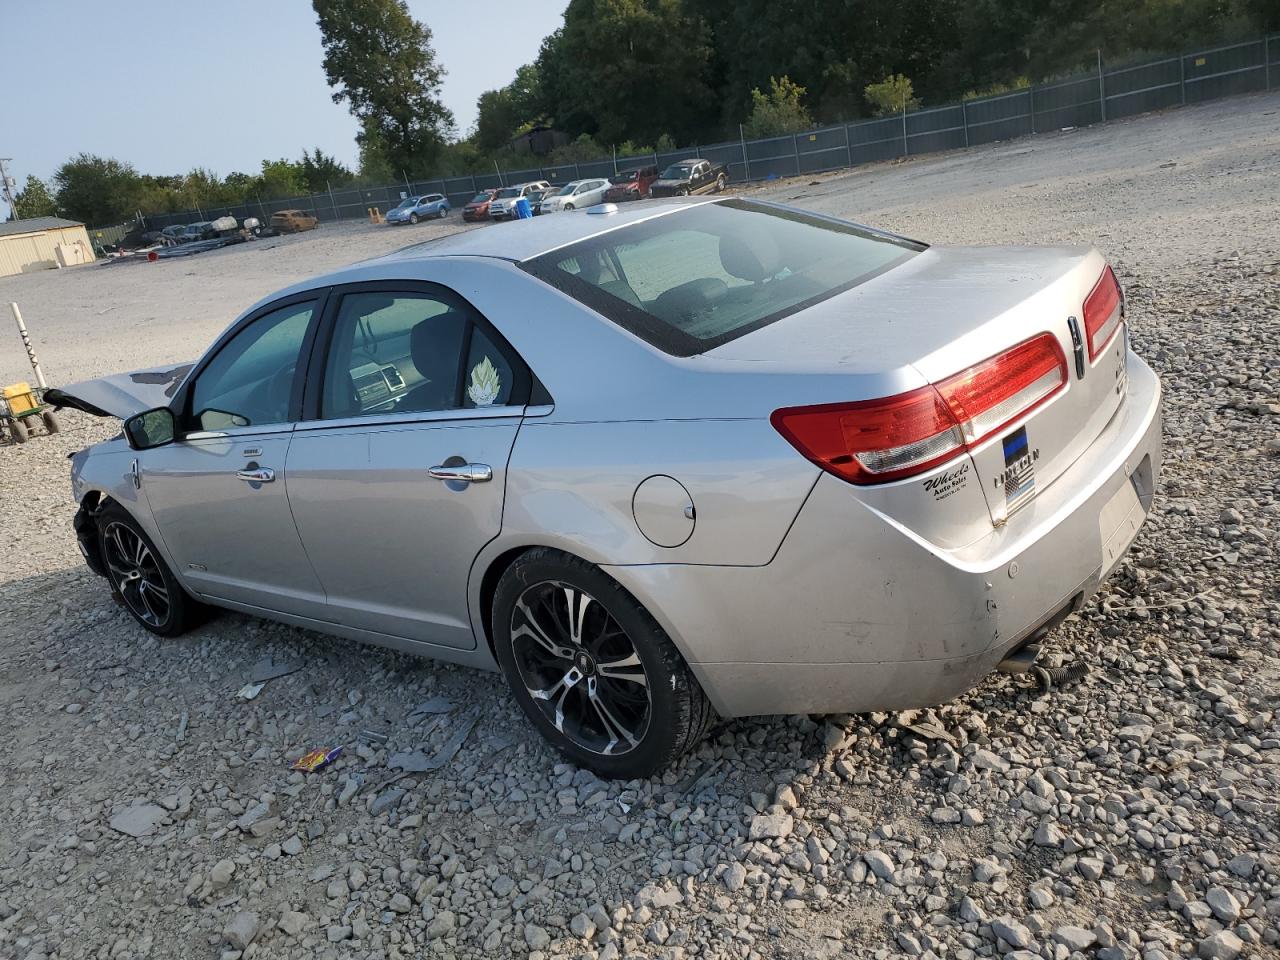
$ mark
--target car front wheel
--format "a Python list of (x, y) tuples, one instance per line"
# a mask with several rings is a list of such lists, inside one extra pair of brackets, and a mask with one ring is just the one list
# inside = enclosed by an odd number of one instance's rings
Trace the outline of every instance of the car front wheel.
[(522, 555), (503, 575), (494, 594), (492, 622), (497, 658), (519, 704), (544, 737), (571, 761), (606, 778), (634, 779), (653, 775), (693, 748), (706, 733), (715, 713), (674, 644), (650, 614), (614, 580), (592, 564), (554, 550), (539, 548)]
[(418, 214), (414, 213), (409, 216), (409, 222), (412, 224), (417, 224), (419, 221)]
[(113, 595), (140, 625), (154, 634), (171, 638), (184, 633), (198, 622), (205, 610), (203, 605), (188, 597), (142, 529), (123, 507), (112, 501), (97, 516), (99, 547)]

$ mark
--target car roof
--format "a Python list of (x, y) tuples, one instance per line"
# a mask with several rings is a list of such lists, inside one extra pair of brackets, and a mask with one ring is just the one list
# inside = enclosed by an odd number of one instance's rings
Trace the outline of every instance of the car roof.
[(668, 198), (654, 200), (634, 201), (615, 208), (615, 212), (597, 215), (587, 212), (580, 216), (530, 218), (483, 229), (473, 229), (414, 244), (370, 262), (404, 261), (449, 256), (481, 256), (516, 261), (523, 261), (564, 246), (628, 225), (714, 201), (709, 198)]

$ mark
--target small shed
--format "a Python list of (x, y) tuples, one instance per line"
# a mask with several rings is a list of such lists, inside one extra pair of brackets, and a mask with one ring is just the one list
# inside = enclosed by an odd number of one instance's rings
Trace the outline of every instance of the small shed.
[(29, 219), (0, 222), (0, 277), (76, 264), (92, 262), (95, 258), (85, 226), (78, 222), (50, 216)]

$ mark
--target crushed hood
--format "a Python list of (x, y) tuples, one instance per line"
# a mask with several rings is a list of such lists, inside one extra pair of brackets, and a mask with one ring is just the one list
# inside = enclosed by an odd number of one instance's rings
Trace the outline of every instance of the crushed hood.
[(78, 409), (95, 416), (125, 419), (137, 413), (162, 406), (167, 406), (192, 367), (192, 362), (134, 371), (80, 382), (46, 391), (44, 400), (58, 407)]

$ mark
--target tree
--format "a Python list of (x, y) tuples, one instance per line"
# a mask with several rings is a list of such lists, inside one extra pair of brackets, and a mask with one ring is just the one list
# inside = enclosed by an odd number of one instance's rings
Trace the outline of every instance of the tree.
[(317, 146), (313, 154), (303, 151), (301, 163), (301, 173), (308, 192), (321, 193), (333, 186), (346, 185), (354, 179), (354, 173), (334, 157), (323, 153)]
[(257, 190), (262, 197), (277, 199), (299, 196), (308, 192), (308, 186), (302, 163), (281, 159), (262, 162), (262, 171), (257, 183)]
[(119, 222), (133, 215), (143, 186), (141, 179), (132, 165), (118, 160), (82, 153), (58, 167), (53, 177), (57, 206), (67, 216), (94, 226)]
[(665, 131), (688, 143), (694, 140), (714, 121), (718, 110), (707, 72), (712, 50), (710, 29), (705, 19), (691, 14), (685, 0), (570, 0), (564, 15), (564, 26), (545, 40), (537, 60), (538, 94), (543, 113), (571, 135), (589, 134), (602, 144), (615, 144), (626, 140), (651, 141)]
[(373, 136), (384, 159), (393, 169), (426, 174), (454, 130), (453, 116), (439, 98), (445, 69), (437, 63), (429, 29), (410, 15), (405, 0), (312, 0), (322, 37), (324, 55), (323, 66), (336, 104), (346, 101), (352, 114), (362, 125), (357, 139), (363, 148), (365, 138)]
[(870, 84), (865, 87), (864, 94), (875, 116), (886, 116), (918, 108), (920, 104), (919, 98), (914, 97), (912, 81), (902, 74), (894, 74), (877, 83)]
[(14, 196), (15, 206), (12, 212), (14, 219), (28, 219), (56, 215), (56, 205), (46, 183), (33, 175), (28, 175), (24, 187)]
[(813, 124), (811, 116), (801, 100), (805, 93), (805, 88), (796, 84), (785, 75), (778, 79), (770, 77), (768, 94), (762, 93), (758, 87), (752, 90), (752, 111), (744, 125), (744, 135), (753, 138), (762, 138), (794, 133), (811, 128)]

